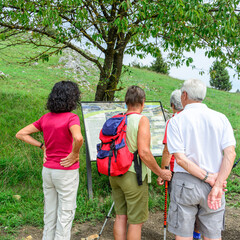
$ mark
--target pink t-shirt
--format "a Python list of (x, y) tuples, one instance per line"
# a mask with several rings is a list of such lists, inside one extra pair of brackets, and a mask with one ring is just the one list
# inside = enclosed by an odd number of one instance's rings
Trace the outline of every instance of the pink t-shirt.
[(47, 168), (67, 170), (73, 170), (79, 168), (79, 162), (74, 163), (72, 166), (66, 168), (60, 165), (60, 159), (67, 157), (71, 153), (73, 140), (72, 135), (69, 128), (74, 125), (80, 125), (80, 121), (77, 115), (70, 112), (59, 113), (55, 113), (49, 112), (41, 117), (38, 121), (34, 122), (33, 124), (38, 130), (42, 131), (46, 148), (46, 162), (42, 165)]

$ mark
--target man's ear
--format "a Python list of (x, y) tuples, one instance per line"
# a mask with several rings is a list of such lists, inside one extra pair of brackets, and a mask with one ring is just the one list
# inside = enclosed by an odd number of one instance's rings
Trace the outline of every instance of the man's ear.
[(186, 91), (185, 90), (182, 94), (185, 101), (186, 100), (188, 99), (188, 95)]

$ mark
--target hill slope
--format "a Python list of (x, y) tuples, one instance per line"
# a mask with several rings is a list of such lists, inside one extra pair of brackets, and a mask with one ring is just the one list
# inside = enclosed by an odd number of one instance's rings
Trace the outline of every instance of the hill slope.
[[(98, 78), (98, 71), (91, 63), (68, 51), (61, 56), (53, 56), (49, 62), (28, 63), (24, 65), (17, 63), (39, 50), (29, 47), (21, 47), (17, 46), (1, 51), (0, 66), (1, 75), (0, 80), (0, 124), (1, 128), (0, 135), (1, 150), (0, 155), (0, 174), (1, 178), (0, 193), (0, 229), (5, 231), (7, 235), (6, 239), (10, 239), (11, 233), (23, 225), (42, 226), (43, 204), (43, 197), (41, 183), (42, 154), (40, 150), (15, 139), (16, 132), (21, 128), (33, 122), (46, 112), (45, 105), (48, 95), (54, 83), (63, 80), (72, 80), (78, 82), (82, 93), (82, 101), (93, 101)], [(94, 200), (88, 200), (86, 181), (85, 147), (82, 148), (80, 156), (81, 168), (78, 202), (78, 209), (76, 215), (76, 221), (82, 222), (89, 219), (102, 219), (111, 205), (111, 201), (108, 178), (104, 176), (99, 177), (94, 164), (92, 163)], [(180, 88), (182, 81), (170, 77), (145, 70), (125, 67), (119, 87), (124, 89), (116, 93), (116, 100), (123, 100), (127, 87), (134, 84), (144, 88), (147, 100), (160, 100), (164, 108), (169, 109), (169, 96), (174, 89)], [(239, 147), (240, 133), (240, 94), (223, 92), (208, 88), (207, 96), (204, 102), (210, 107), (225, 114), (229, 119), (233, 127), (237, 141), (237, 156), (240, 157)], [(235, 199), (240, 192), (240, 165), (234, 169), (228, 184), (229, 193), (228, 194), (229, 204), (240, 205)], [(149, 204), (151, 209), (163, 208), (163, 188), (157, 187), (155, 181), (157, 177), (153, 176), (153, 183), (150, 187), (150, 199)], [(21, 196), (21, 201), (15, 200), (12, 196), (17, 194)], [(75, 111), (80, 116), (82, 124), (81, 110)], [(41, 141), (42, 135), (36, 135)], [(84, 133), (83, 124), (82, 125), (82, 133)], [(69, 64), (69, 58), (71, 63), (76, 64)]]

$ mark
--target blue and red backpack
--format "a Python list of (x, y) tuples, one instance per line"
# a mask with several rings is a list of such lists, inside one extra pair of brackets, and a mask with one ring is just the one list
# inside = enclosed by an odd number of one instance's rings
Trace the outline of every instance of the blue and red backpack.
[(130, 152), (126, 143), (127, 120), (127, 116), (131, 114), (136, 114), (134, 111), (133, 113), (121, 114), (116, 115), (107, 120), (104, 124), (100, 132), (99, 138), (101, 141), (101, 143), (97, 144), (97, 168), (99, 173), (110, 176), (120, 176), (126, 173), (132, 164), (132, 161), (134, 161), (134, 166), (137, 176), (138, 184), (142, 186), (142, 179), (141, 160), (138, 155), (138, 152), (132, 153)]

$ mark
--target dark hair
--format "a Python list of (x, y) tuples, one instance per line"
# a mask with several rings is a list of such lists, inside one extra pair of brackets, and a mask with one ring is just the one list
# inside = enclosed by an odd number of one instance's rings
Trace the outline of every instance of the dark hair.
[(76, 109), (80, 101), (80, 91), (77, 84), (73, 82), (69, 81), (62, 81), (55, 84), (50, 94), (49, 95), (48, 100), (46, 105), (47, 109), (51, 112), (57, 113), (66, 112), (70, 112), (75, 109)]
[(144, 102), (145, 98), (145, 93), (143, 89), (137, 86), (133, 86), (135, 85), (131, 86), (130, 86), (127, 91), (125, 97), (125, 101), (127, 105), (135, 106), (139, 104), (142, 104)]

